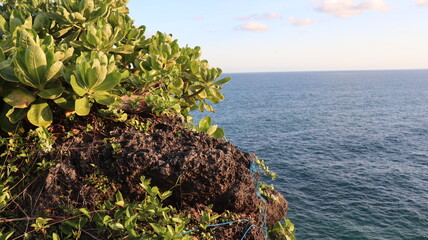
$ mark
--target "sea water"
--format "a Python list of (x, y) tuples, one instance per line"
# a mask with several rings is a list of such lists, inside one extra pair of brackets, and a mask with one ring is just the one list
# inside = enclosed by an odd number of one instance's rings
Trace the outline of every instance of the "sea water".
[(206, 115), (212, 116), (214, 122), (225, 130), (227, 139), (247, 151), (251, 151), (266, 161), (270, 168), (280, 176), (273, 183), (289, 202), (288, 218), (294, 223), (297, 229), (296, 236), (298, 240), (327, 239), (359, 240), (370, 239), (401, 240), (428, 239), (428, 70), (397, 71), (353, 71), (225, 74), (233, 79), (223, 90), (226, 100), (215, 106), (217, 114), (198, 113), (196, 119)]

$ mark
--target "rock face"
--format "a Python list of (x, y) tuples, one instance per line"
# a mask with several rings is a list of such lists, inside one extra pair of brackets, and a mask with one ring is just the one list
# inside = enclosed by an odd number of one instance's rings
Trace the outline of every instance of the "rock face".
[[(214, 212), (221, 213), (228, 210), (252, 221), (219, 228), (221, 232), (217, 239), (240, 239), (247, 228), (252, 224), (263, 226), (259, 207), (265, 204), (257, 197), (254, 174), (250, 169), (251, 159), (247, 153), (242, 152), (230, 143), (210, 137), (203, 133), (197, 133), (183, 127), (179, 119), (166, 117), (159, 118), (143, 118), (139, 116), (140, 122), (149, 122), (143, 131), (138, 131), (133, 127), (114, 121), (97, 125), (96, 121), (92, 120), (93, 129), (85, 130), (86, 122), (68, 129), (57, 128), (57, 152), (52, 153), (49, 157), (58, 159), (58, 164), (50, 169), (46, 179), (36, 192), (43, 192), (36, 208), (40, 211), (54, 211), (56, 205), (64, 204), (62, 196), (68, 196), (67, 200), (80, 207), (92, 207), (96, 201), (104, 197), (89, 182), (88, 176), (93, 176), (98, 171), (108, 178), (108, 182), (121, 191), (124, 197), (130, 200), (140, 200), (145, 196), (144, 191), (139, 185), (140, 176), (145, 176), (163, 191), (172, 189), (173, 195), (164, 203), (173, 205), (180, 211), (194, 212), (203, 207), (212, 204)], [(277, 192), (272, 192), (281, 200), (277, 202), (267, 200), (266, 223), (272, 225), (285, 217), (287, 206), (285, 199)], [(263, 239), (263, 235), (260, 227), (254, 227), (245, 239)], [(75, 133), (71, 138), (63, 138), (65, 130)], [(115, 150), (112, 145), (118, 146)]]

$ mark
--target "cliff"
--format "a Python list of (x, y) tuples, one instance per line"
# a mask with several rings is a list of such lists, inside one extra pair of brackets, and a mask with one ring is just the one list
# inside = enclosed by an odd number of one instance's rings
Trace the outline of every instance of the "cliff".
[[(164, 204), (173, 206), (180, 212), (189, 214), (194, 219), (200, 218), (200, 211), (212, 204), (213, 212), (220, 214), (228, 211), (250, 221), (216, 227), (212, 231), (217, 239), (240, 239), (252, 223), (258, 227), (252, 227), (245, 239), (264, 239), (262, 231), (264, 219), (263, 210), (268, 210), (266, 214), (266, 225), (272, 225), (285, 217), (287, 206), (285, 199), (277, 192), (272, 192), (280, 201), (268, 200), (266, 204), (258, 197), (255, 180), (258, 176), (250, 170), (252, 158), (246, 153), (242, 152), (229, 142), (211, 137), (205, 134), (192, 131), (185, 127), (178, 118), (163, 116), (159, 118), (140, 115), (131, 116), (146, 127), (138, 129), (124, 123), (111, 120), (101, 121), (95, 116), (88, 117), (79, 121), (74, 121), (72, 125), (53, 125), (52, 129), (56, 140), (55, 151), (48, 154), (42, 154), (41, 158), (55, 159), (55, 163), (29, 192), (28, 202), (22, 204), (28, 212), (32, 212), (36, 215), (61, 215), (64, 211), (58, 206), (72, 205), (77, 208), (95, 209), (98, 202), (110, 198), (118, 189), (126, 201), (141, 201), (146, 197), (146, 193), (139, 183), (141, 175), (151, 179), (153, 185), (158, 186), (161, 191), (172, 190), (172, 195), (165, 200)], [(99, 188), (100, 180), (94, 181), (95, 175), (107, 185), (104, 190)]]

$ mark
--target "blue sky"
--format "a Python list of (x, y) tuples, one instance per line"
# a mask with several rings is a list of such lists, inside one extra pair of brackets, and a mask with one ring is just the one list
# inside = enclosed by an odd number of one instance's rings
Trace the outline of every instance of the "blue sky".
[(172, 34), (182, 46), (201, 46), (204, 59), (208, 60), (211, 66), (221, 68), (226, 72), (312, 71), (325, 70), (361, 70), (384, 69), (428, 69), (428, 0), (251, 0), (225, 0), (207, 1), (185, 0), (131, 0), (128, 6), (136, 25), (145, 25), (149, 35), (159, 31)]

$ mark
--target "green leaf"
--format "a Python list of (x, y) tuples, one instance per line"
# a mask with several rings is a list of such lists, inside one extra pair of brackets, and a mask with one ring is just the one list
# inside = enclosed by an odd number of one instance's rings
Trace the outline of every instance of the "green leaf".
[(55, 78), (59, 76), (61, 72), (62, 66), (63, 68), (63, 63), (61, 61), (57, 61), (52, 65), (50, 67), (46, 74), (45, 79), (46, 77), (46, 81), (50, 81), (50, 80)]
[(4, 234), (0, 235), (0, 240), (7, 240), (8, 239), (13, 235), (14, 231), (9, 231), (11, 232), (8, 232)]
[(33, 45), (28, 47), (25, 52), (25, 61), (26, 67), (28, 71), (32, 77), (37, 83), (37, 87), (39, 87), (43, 86), (45, 82), (44, 79), (47, 69), (47, 62), (46, 55), (40, 46), (36, 45)]
[(161, 234), (165, 232), (166, 229), (160, 225), (156, 223), (149, 223), (153, 229), (157, 234)]
[(50, 108), (48, 104), (43, 100), (39, 99), (39, 100), (32, 104), (29, 111), (28, 110), (27, 116), (28, 120), (34, 125), (40, 127), (47, 127), (52, 123), (53, 119), (52, 113)]
[(58, 38), (64, 35), (69, 32), (72, 28), (73, 27), (66, 27), (68, 28), (61, 29), (51, 35), (55, 38)]
[(217, 128), (215, 132), (211, 135), (212, 137), (217, 138), (219, 139), (224, 138), (225, 134), (224, 135), (224, 130), (221, 128)]
[(199, 130), (202, 131), (206, 132), (212, 124), (212, 120), (210, 116), (202, 118), (199, 122)]
[(124, 227), (129, 231), (135, 227), (135, 223), (139, 214), (135, 214), (131, 216), (132, 217), (127, 218), (124, 224)]
[(33, 81), (35, 80), (29, 78), (29, 73), (25, 70), (19, 66), (14, 68), (14, 75), (18, 78), (21, 83), (27, 86), (29, 86), (33, 88), (38, 88), (39, 86), (37, 81)]
[(207, 98), (208, 94), (207, 96), (206, 90), (203, 91), (198, 94), (199, 97), (203, 99)]
[(214, 81), (214, 85), (222, 85), (227, 83), (232, 79), (229, 77), (225, 77), (227, 78), (224, 78), (215, 82)]
[(92, 217), (89, 210), (85, 208), (80, 208), (79, 211), (85, 215), (88, 219), (91, 219)]
[(37, 34), (34, 30), (30, 29), (26, 29), (20, 28), (18, 32), (18, 43), (17, 45), (21, 47), (25, 55), (25, 49), (26, 49), (30, 46), (36, 45), (36, 43), (35, 39), (39, 38), (38, 37)]
[(93, 94), (90, 96), (94, 97), (95, 101), (100, 104), (108, 106), (113, 104), (119, 101), (119, 97), (116, 95), (110, 94), (107, 92), (103, 92), (99, 93), (97, 92)]
[(33, 29), (37, 31), (39, 31), (43, 28), (45, 24), (48, 20), (46, 14), (46, 13), (41, 12), (39, 13), (38, 13), (34, 20)]
[(0, 77), (4, 79), (6, 81), (11, 82), (15, 82), (15, 83), (19, 82), (19, 80), (15, 75), (14, 67), (10, 66), (5, 68), (1, 70), (0, 71)]
[(6, 116), (7, 112), (12, 108), (8, 105), (4, 105), (6, 106), (3, 106), (2, 111), (0, 115), (0, 126), (3, 131), (8, 132), (12, 132), (16, 130), (17, 125), (10, 122), (9, 118)]
[(70, 96), (54, 99), (54, 102), (61, 107), (68, 110), (74, 110), (75, 104), (75, 102), (71, 95)]
[(174, 238), (175, 234), (176, 235), (174, 230), (172, 226), (168, 225), (167, 224), (167, 228), (168, 232), (167, 233), (169, 238)]
[(52, 240), (61, 240), (58, 234), (54, 233), (52, 235)]
[[(4, 54), (4, 52), (2, 48), (0, 46), (0, 62), (4, 61), (6, 58)], [(0, 69), (2, 69), (1, 67)]]
[(118, 191), (115, 195), (116, 201), (116, 205), (123, 207), (124, 207), (125, 202), (124, 201), (123, 197), (120, 191)]
[(160, 195), (159, 197), (162, 201), (166, 199), (173, 194), (172, 193), (171, 191), (167, 191), (161, 194)]
[(9, 30), (12, 34), (14, 32), (17, 27), (23, 25), (22, 21), (20, 19), (16, 18), (13, 18), (9, 19)]
[(124, 227), (121, 223), (115, 222), (117, 223), (110, 223), (108, 224), (111, 229), (113, 230), (117, 230), (124, 229)]
[(39, 96), (42, 98), (47, 99), (56, 99), (60, 97), (64, 91), (64, 89), (62, 88), (52, 88), (50, 89), (46, 89), (42, 91), (39, 92), (38, 95)]
[(218, 127), (218, 125), (214, 125), (210, 127), (209, 128), (206, 133), (211, 136), (212, 135), (215, 133)]
[(8, 32), (9, 28), (7, 24), (7, 22), (1, 14), (0, 16), (0, 33), (4, 33)]
[(183, 88), (184, 84), (183, 80), (180, 78), (176, 78), (173, 82), (173, 84), (172, 82), (173, 87), (178, 88), (178, 89)]
[(134, 51), (134, 46), (130, 45), (124, 45), (117, 47), (110, 50), (110, 52), (112, 52), (120, 54), (132, 54)]
[(111, 90), (118, 85), (121, 79), (121, 74), (118, 72), (115, 72), (108, 74), (103, 82), (97, 86), (92, 89), (95, 91), (107, 91)]
[(27, 108), (23, 109), (17, 108), (12, 108), (6, 113), (6, 117), (8, 117), (9, 121), (13, 124), (15, 124), (22, 120), (26, 115), (29, 109)]
[(225, 99), (222, 93), (219, 91), (215, 89), (211, 89), (210, 93), (217, 99), (215, 100), (222, 101)]
[(32, 103), (36, 100), (36, 98), (33, 93), (24, 88), (20, 88), (12, 90), (8, 95), (6, 95), (3, 99), (4, 101), (11, 106), (17, 108), (27, 108)]
[(199, 63), (195, 61), (194, 61), (190, 63), (191, 72), (194, 74), (198, 74), (199, 72)]
[(80, 96), (84, 96), (87, 92), (87, 90), (86, 90), (78, 84), (76, 77), (73, 75), (71, 75), (70, 84), (71, 85), (73, 90), (74, 90), (74, 92)]
[[(2, 60), (0, 59), (0, 70), (1, 70), (10, 66), (12, 62), (12, 59), (6, 60)], [(2, 58), (3, 57), (4, 59), (4, 54), (2, 57), (0, 53), (0, 58)], [(1, 51), (1, 47), (0, 49)]]
[(98, 66), (96, 66), (92, 68), (89, 69), (86, 76), (87, 76), (87, 85), (89, 89), (96, 86), (98, 82), (103, 80), (105, 79), (99, 79), (101, 78), (100, 74), (101, 70), (101, 66), (99, 66), (99, 62), (98, 61)]
[(91, 106), (89, 100), (87, 96), (82, 97), (84, 98), (76, 99), (75, 104), (75, 109), (76, 113), (80, 116), (85, 116), (89, 114)]
[(31, 15), (26, 19), (25, 20), (23, 26), (24, 27), (27, 29), (31, 29), (32, 27), (32, 19)]
[(79, 22), (83, 22), (87, 20), (86, 19), (81, 13), (77, 12), (74, 12), (70, 14), (70, 18), (73, 20), (75, 20)]

